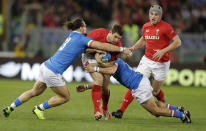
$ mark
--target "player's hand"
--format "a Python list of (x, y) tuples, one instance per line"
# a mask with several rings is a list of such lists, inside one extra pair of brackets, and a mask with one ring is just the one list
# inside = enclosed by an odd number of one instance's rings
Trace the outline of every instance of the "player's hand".
[(131, 50), (132, 53), (135, 49), (134, 48), (134, 47), (130, 47), (129, 50)]
[(158, 60), (159, 61), (165, 53), (164, 50), (153, 50), (156, 52), (153, 56), (154, 61), (155, 60)]
[(91, 64), (90, 64), (85, 67), (85, 68), (88, 73), (92, 73), (96, 71), (94, 70), (95, 66)]
[(128, 56), (132, 56), (132, 51), (128, 48), (124, 48), (126, 49), (122, 52)]
[(82, 85), (80, 85), (76, 87), (76, 91), (79, 92), (83, 92), (87, 89)]

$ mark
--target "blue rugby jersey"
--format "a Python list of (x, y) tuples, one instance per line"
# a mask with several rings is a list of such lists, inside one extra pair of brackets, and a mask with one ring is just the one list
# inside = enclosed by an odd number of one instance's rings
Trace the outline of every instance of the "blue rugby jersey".
[(78, 32), (71, 32), (70, 34), (64, 42), (53, 56), (46, 61), (45, 60), (45, 65), (56, 74), (61, 74), (77, 59), (79, 55), (85, 51), (87, 47), (90, 47), (93, 41), (93, 39), (82, 34)]
[(143, 77), (143, 74), (138, 73), (131, 69), (131, 67), (122, 60), (123, 59), (118, 58), (115, 63), (115, 64), (119, 65), (118, 66), (117, 70), (113, 76), (116, 80), (126, 87), (131, 90), (134, 90), (138, 88), (139, 84), (141, 81)]

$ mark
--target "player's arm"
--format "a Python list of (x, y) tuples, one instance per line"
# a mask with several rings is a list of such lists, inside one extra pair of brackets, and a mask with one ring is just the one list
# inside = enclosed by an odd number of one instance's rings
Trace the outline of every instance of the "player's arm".
[(181, 41), (178, 35), (175, 35), (172, 39), (171, 45), (170, 43), (167, 47), (166, 47), (160, 50), (153, 50), (157, 52), (153, 55), (154, 60), (155, 59), (156, 59), (160, 60), (164, 54), (177, 48), (181, 46)]
[(87, 48), (85, 52), (85, 53), (89, 54), (98, 52), (96, 53), (107, 53), (104, 51), (100, 50), (91, 48)]
[(107, 51), (110, 52), (121, 52), (129, 56), (133, 55), (132, 54), (132, 52), (128, 49), (130, 48), (120, 47), (107, 43), (104, 43), (96, 41), (94, 41), (88, 46), (96, 49)]
[(130, 50), (132, 51), (142, 48), (145, 44), (145, 38), (144, 40), (143, 35), (136, 43), (136, 44), (131, 47)]
[(165, 53), (173, 50), (181, 46), (181, 41), (178, 35), (177, 35), (175, 36), (174, 36), (170, 45), (163, 49)]
[(117, 69), (118, 66), (116, 64), (110, 67), (104, 68), (96, 66), (90, 65), (90, 63), (87, 67), (86, 65), (86, 69), (89, 73), (98, 72), (105, 74), (110, 74), (111, 75), (115, 73)]
[(102, 53), (96, 53), (95, 56), (95, 58), (97, 62), (99, 65), (99, 66), (104, 67), (110, 67), (114, 65), (115, 61), (103, 62), (102, 59), (103, 55), (106, 55)]

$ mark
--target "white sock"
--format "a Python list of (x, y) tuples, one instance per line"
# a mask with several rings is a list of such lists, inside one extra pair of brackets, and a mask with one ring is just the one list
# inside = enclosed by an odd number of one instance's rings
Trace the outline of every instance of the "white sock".
[(43, 107), (43, 103), (39, 105), (39, 107), (41, 110), (45, 110), (44, 105)]
[(15, 106), (14, 102), (9, 106), (14, 109), (16, 108), (16, 104)]

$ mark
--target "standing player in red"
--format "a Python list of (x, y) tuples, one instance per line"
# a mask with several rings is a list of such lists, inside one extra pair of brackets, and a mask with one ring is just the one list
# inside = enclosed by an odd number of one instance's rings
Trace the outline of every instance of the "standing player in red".
[[(130, 48), (133, 51), (143, 47), (145, 45), (146, 45), (146, 49), (145, 54), (142, 58), (140, 62), (136, 71), (141, 73), (145, 75), (149, 78), (151, 74), (154, 78), (154, 79), (152, 83), (153, 90), (153, 94), (158, 100), (163, 102), (165, 101), (163, 92), (160, 88), (164, 82), (166, 78), (169, 69), (170, 63), (170, 58), (169, 51), (171, 51), (177, 48), (181, 45), (181, 41), (179, 37), (174, 31), (172, 27), (167, 23), (165, 21), (161, 20), (162, 14), (162, 8), (158, 5), (152, 5), (149, 11), (149, 19), (150, 21), (145, 24), (144, 25), (142, 29), (142, 37), (138, 40), (134, 46)], [(115, 112), (111, 112), (113, 113), (111, 114), (117, 118), (122, 118), (122, 116), (125, 110), (128, 106), (133, 100), (134, 99), (132, 95), (130, 90), (128, 90), (125, 95), (121, 105), (120, 109)], [(171, 105), (168, 105), (168, 108), (171, 108)]]
[[(107, 107), (110, 95), (110, 91), (108, 87), (110, 80), (110, 75), (105, 75), (98, 72), (89, 73), (93, 80), (93, 83), (89, 85), (87, 85), (85, 85), (84, 84), (85, 89), (88, 89), (88, 86), (90, 86), (92, 89), (92, 102), (93, 100), (95, 119), (97, 120), (101, 119), (103, 117), (104, 114), (104, 118), (108, 120), (111, 120), (111, 116), (109, 112), (108, 111), (108, 107)], [(114, 25), (110, 31), (103, 28), (98, 29), (94, 30), (87, 35), (87, 36), (92, 38), (97, 41), (103, 42), (107, 42), (117, 46), (122, 47), (122, 42), (121, 44), (120, 40), (123, 34), (122, 27), (119, 25)], [(90, 52), (90, 54), (83, 54), (82, 57), (82, 61), (84, 66), (86, 66), (89, 64), (97, 64), (96, 59), (95, 61), (94, 54), (96, 53), (93, 53), (92, 49), (86, 51)], [(110, 61), (115, 61), (117, 58), (119, 54), (120, 53), (111, 53), (111, 57)], [(102, 98), (102, 102), (103, 101), (102, 106), (103, 116), (102, 114), (100, 111), (100, 103)], [(77, 88), (80, 88), (84, 85), (79, 85)]]

